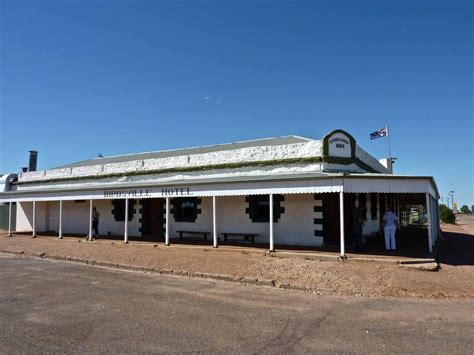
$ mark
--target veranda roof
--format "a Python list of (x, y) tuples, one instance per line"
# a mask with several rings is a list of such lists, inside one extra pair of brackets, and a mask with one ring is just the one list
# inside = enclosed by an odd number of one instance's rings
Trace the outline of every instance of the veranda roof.
[(159, 185), (155, 184), (135, 183), (129, 181), (108, 183), (100, 182), (70, 187), (50, 187), (44, 186), (39, 189), (32, 188), (11, 192), (0, 193), (0, 202), (43, 201), (66, 200), (101, 199), (148, 198), (179, 197), (190, 196), (202, 197), (211, 196), (237, 196), (269, 194), (329, 193), (333, 192), (358, 193), (428, 193), (436, 199), (440, 199), (435, 181), (432, 177), (424, 176), (407, 176), (383, 174), (314, 173), (286, 175), (213, 178), (186, 180), (176, 179)]

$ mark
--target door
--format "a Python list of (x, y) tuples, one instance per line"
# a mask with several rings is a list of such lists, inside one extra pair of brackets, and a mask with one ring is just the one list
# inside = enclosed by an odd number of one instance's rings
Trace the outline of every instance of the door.
[(344, 228), (345, 236), (345, 242), (346, 246), (353, 242), (352, 235), (352, 228), (355, 209), (355, 197), (356, 197), (354, 193), (344, 193), (344, 218), (345, 230)]
[(339, 206), (339, 193), (322, 193), (323, 209), (323, 237), (325, 245), (336, 245), (340, 244), (340, 229)]
[[(322, 193), (323, 207), (323, 238), (326, 245), (340, 245), (340, 212), (339, 193)], [(351, 232), (352, 216), (355, 204), (355, 198), (354, 194), (346, 193), (344, 195), (344, 222), (345, 230), (344, 230), (346, 245), (351, 239)]]
[(142, 232), (145, 237), (149, 240), (155, 240), (163, 237), (164, 233), (164, 227), (163, 229), (164, 221), (164, 200), (159, 198), (154, 199), (143, 199), (142, 202), (143, 207), (142, 222)]

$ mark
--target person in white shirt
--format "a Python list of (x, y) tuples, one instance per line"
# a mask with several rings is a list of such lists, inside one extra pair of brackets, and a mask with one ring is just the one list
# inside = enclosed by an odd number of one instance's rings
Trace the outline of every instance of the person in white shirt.
[(395, 250), (396, 246), (395, 237), (396, 231), (399, 227), (399, 220), (397, 216), (393, 213), (390, 207), (387, 207), (384, 215), (382, 221), (380, 229), (384, 232), (386, 250)]

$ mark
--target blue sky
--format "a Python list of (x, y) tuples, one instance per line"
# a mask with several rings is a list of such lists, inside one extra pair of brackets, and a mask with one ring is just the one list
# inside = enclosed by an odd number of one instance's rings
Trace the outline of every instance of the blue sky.
[(353, 134), (360, 146), (379, 159), (387, 155), (387, 139), (369, 140), (369, 133), (389, 123), (391, 129), (393, 155), (398, 157), (395, 173), (435, 176), (442, 196), (452, 189), (459, 203), (474, 204), (472, 29), (473, 9), (469, 1), (291, 1), (19, 1), (1, 0), (1, 83), (0, 172), (16, 172), (27, 163), (29, 149), (39, 150), (39, 168), (43, 169), (94, 157), (99, 153), (109, 155), (220, 143), (272, 136), (295, 134), (319, 139), (333, 129), (342, 128)]

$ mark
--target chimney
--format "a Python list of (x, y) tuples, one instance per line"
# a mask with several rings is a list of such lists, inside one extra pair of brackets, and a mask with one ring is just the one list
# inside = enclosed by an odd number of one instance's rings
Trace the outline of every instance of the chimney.
[(393, 160), (389, 158), (383, 158), (385, 159), (380, 159), (379, 162), (387, 169), (389, 174), (393, 174)]
[(37, 167), (37, 158), (38, 152), (33, 150), (30, 150), (29, 153), (29, 162), (28, 171), (33, 172), (31, 171), (36, 171)]

